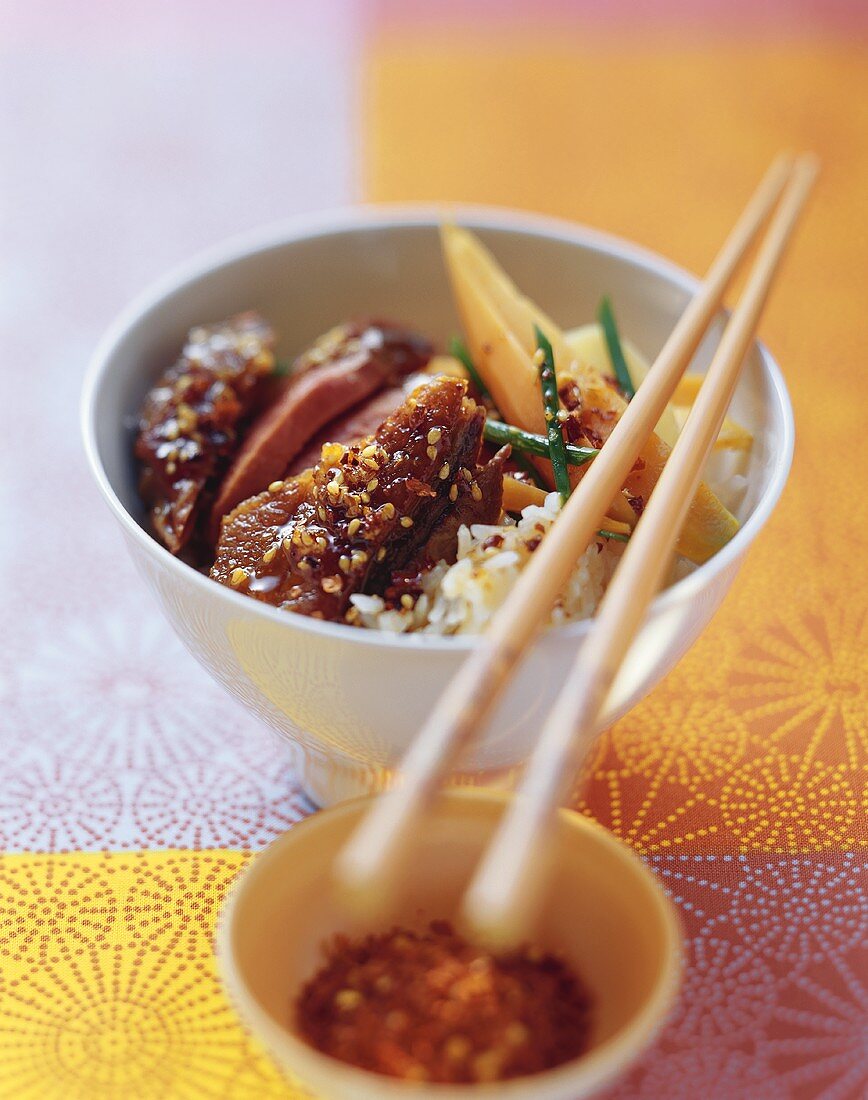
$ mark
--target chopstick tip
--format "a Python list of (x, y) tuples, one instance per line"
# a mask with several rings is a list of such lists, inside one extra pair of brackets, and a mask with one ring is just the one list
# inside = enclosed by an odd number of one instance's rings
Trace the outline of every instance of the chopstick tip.
[(807, 180), (812, 182), (819, 175), (821, 168), (821, 161), (818, 155), (811, 151), (806, 151), (799, 155), (796, 164), (796, 168)]

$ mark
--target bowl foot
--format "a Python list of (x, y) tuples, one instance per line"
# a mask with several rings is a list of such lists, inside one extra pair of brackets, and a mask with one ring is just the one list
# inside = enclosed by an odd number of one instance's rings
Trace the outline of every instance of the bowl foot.
[[(361, 763), (340, 753), (320, 753), (306, 748), (301, 750), (298, 762), (300, 783), (309, 799), (319, 808), (326, 808), (350, 799), (383, 791), (389, 788), (396, 773), (394, 769)], [(469, 786), (512, 790), (519, 771), (518, 767), (470, 773), (455, 773), (448, 785), (458, 787)]]

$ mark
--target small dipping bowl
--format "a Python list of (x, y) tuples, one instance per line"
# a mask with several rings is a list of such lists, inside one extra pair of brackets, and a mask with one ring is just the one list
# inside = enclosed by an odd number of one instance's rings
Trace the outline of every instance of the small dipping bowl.
[(489, 1084), (458, 1085), (411, 1083), (359, 1069), (320, 1053), (299, 1037), (294, 1020), (294, 1001), (301, 987), (323, 965), (322, 945), (338, 932), (357, 937), (397, 925), (421, 931), (433, 919), (457, 920), (462, 894), (511, 796), (496, 791), (466, 790), (443, 794), (432, 811), (401, 886), (402, 897), (375, 926), (351, 916), (340, 903), (330, 872), (336, 856), (371, 803), (367, 797), (318, 813), (295, 826), (254, 859), (233, 887), (222, 915), (218, 935), (218, 955), (223, 978), (244, 1021), (288, 1074), (328, 1100), (421, 1100), (467, 1097), (477, 1092), (513, 1100), (579, 1100), (592, 1095), (626, 1070), (655, 1037), (672, 1004), (681, 973), (681, 936), (677, 913), (652, 873), (633, 852), (596, 823), (572, 811), (559, 810), (552, 835), (550, 887), (528, 941), (544, 950), (558, 954), (572, 967), (592, 995), (593, 1021), (589, 1048), (580, 1057), (545, 1072)]

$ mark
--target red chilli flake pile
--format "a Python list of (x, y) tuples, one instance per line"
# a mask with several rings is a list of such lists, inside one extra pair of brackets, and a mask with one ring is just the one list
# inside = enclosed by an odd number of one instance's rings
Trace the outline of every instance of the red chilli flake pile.
[(326, 963), (302, 989), (295, 1006), (299, 1031), (306, 1041), (329, 1056), (371, 1071), (408, 1080), (453, 1083), (490, 1082), (540, 1072), (575, 1058), (587, 1048), (591, 1022), (591, 999), (578, 978), (556, 957), (529, 947), (495, 957), (464, 941), (446, 921), (436, 921), (422, 934), (396, 928), (355, 942), (338, 935), (326, 950)]

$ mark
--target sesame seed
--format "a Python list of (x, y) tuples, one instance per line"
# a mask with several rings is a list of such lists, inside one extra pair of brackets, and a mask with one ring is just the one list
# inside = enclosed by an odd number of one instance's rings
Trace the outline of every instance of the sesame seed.
[(263, 562), (267, 564), (271, 563), (274, 559), (276, 555), (278, 549), (277, 545), (272, 545), (263, 555)]
[(527, 1027), (519, 1021), (515, 1021), (507, 1026), (504, 1037), (509, 1045), (514, 1046), (518, 1046), (522, 1045), (528, 1041), (529, 1035)]
[(346, 555), (341, 555), (339, 558), (338, 565), (340, 570), (345, 573), (348, 573), (350, 566), (350, 558)]
[(343, 581), (341, 577), (335, 575), (326, 577), (321, 580), (321, 587), (326, 593), (333, 594), (339, 593), (343, 587)]
[(369, 556), (366, 551), (358, 550), (352, 551), (351, 560), (353, 565), (360, 565), (365, 564), (368, 560)]
[(449, 1037), (444, 1046), (444, 1052), (448, 1060), (452, 1062), (459, 1062), (464, 1060), (469, 1054), (472, 1048), (469, 1040), (464, 1035), (456, 1034)]
[(357, 990), (347, 988), (339, 990), (335, 995), (334, 1000), (335, 1007), (342, 1011), (350, 1011), (355, 1009), (361, 1004), (363, 997), (361, 993)]
[(414, 605), (414, 601), (411, 595), (404, 593), (401, 597), (400, 601), (403, 608), (408, 609), (412, 609)]
[(365, 504), (370, 503), (370, 495), (367, 491), (360, 493), (359, 499)]
[(269, 484), (268, 489), (269, 493), (276, 493), (282, 490), (284, 483), (282, 480), (275, 480)]
[(373, 492), (377, 488), (379, 483), (377, 478), (373, 478), (367, 483), (366, 488), (368, 492)]
[(285, 552), (288, 554), (292, 551), (292, 538), (288, 537), (283, 539), (282, 545)]
[(557, 418), (560, 423), (564, 423), (569, 420), (569, 414), (567, 410), (561, 409), (557, 413)]
[(408, 528), (412, 527), (414, 523), (412, 517), (408, 516), (403, 516), (400, 521), (401, 526)]
[(439, 428), (431, 428), (427, 434), (427, 442), (430, 444), (434, 444), (438, 442), (442, 435), (442, 430)]
[(382, 507), (382, 514), (385, 519), (390, 519), (394, 518), (396, 511), (394, 505), (390, 502), (386, 502)]
[(362, 457), (369, 458), (377, 454), (377, 447), (375, 444), (371, 444), (362, 449), (361, 453)]
[(474, 482), (471, 487), (471, 495), (476, 502), (481, 501), (483, 496), (482, 491), (477, 483)]
[(353, 537), (358, 531), (361, 525), (361, 520), (358, 518), (353, 518), (348, 525), (347, 532), (350, 537)]
[(327, 518), (327, 512), (323, 506), (319, 505), (317, 508), (317, 515), (321, 521), (325, 522)]
[(233, 570), (230, 580), (231, 585), (236, 587), (243, 583), (247, 578), (247, 572), (242, 568), (237, 568)]
[(454, 502), (458, 496), (458, 488), (457, 484), (452, 484), (449, 491), (449, 499)]
[(496, 1080), (500, 1071), (504, 1059), (500, 1051), (496, 1049), (491, 1049), (474, 1056), (472, 1063), (473, 1078), (479, 1082), (492, 1082)]
[(535, 352), (533, 358), (534, 364), (538, 367), (544, 365), (545, 361), (545, 354), (542, 348), (538, 348)]
[(193, 408), (185, 402), (180, 402), (177, 407), (176, 412), (176, 418), (178, 426), (181, 432), (186, 433), (192, 430), (196, 427), (198, 420), (197, 416)]
[(340, 494), (340, 486), (336, 482), (330, 481), (326, 486), (328, 494), (332, 497), (337, 498)]
[(428, 458), (432, 460), (436, 459), (437, 455), (437, 451), (436, 447), (432, 446), (427, 446), (427, 452)]
[(381, 561), (385, 558), (386, 554), (386, 547), (381, 547), (378, 551), (376, 557), (376, 561)]
[(465, 467), (461, 469), (461, 475), (465, 481), (470, 482), (472, 479), (472, 472), (467, 468)]
[(450, 470), (450, 466), (448, 462), (444, 462), (440, 470), (438, 475), (441, 480), (445, 480), (449, 476)]

